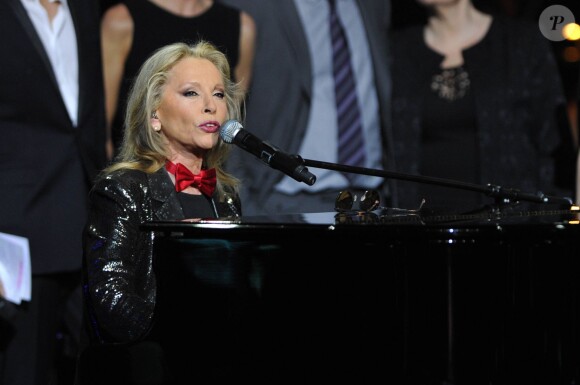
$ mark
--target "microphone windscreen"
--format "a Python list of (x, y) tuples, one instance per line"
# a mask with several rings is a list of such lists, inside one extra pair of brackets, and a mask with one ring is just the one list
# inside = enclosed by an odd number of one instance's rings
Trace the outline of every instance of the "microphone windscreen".
[(234, 120), (227, 120), (222, 126), (220, 130), (220, 136), (223, 141), (227, 143), (233, 143), (235, 137), (239, 130), (244, 127), (238, 121)]

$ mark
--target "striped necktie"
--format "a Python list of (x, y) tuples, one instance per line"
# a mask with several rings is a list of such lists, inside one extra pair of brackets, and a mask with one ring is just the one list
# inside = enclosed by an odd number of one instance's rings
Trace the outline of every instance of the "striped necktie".
[[(328, 0), (330, 7), (330, 26), (333, 60), (333, 72), (335, 87), (335, 95), (337, 110), (338, 136), (338, 164), (361, 167), (365, 167), (365, 151), (361, 115), (357, 97), (355, 80), (351, 63), (350, 51), (344, 30), (337, 13), (335, 0)], [(346, 177), (350, 179), (357, 174), (345, 173)]]

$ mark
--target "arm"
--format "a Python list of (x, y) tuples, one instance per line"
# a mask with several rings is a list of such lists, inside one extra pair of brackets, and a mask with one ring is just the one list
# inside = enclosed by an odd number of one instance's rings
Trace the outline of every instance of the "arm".
[(531, 77), (530, 88), (534, 98), (533, 111), (536, 111), (537, 124), (536, 129), (536, 143), (540, 151), (539, 157), (545, 162), (541, 165), (552, 172), (545, 171), (539, 175), (551, 175), (551, 179), (544, 180), (544, 186), (545, 192), (555, 195), (571, 196), (575, 187), (573, 181), (573, 171), (575, 167), (576, 157), (573, 134), (567, 111), (567, 103), (559, 70), (552, 50), (547, 40), (542, 37), (535, 42), (534, 47), (538, 49), (538, 53), (528, 50), (537, 61)]
[(253, 60), (255, 52), (256, 30), (255, 22), (251, 16), (245, 12), (240, 12), (240, 17), (241, 21), (240, 26), (240, 42), (239, 59), (238, 64), (234, 70), (234, 73), (236, 81), (241, 82), (242, 88), (246, 93), (251, 82)]
[(112, 156), (111, 126), (115, 114), (119, 96), (119, 92), (123, 74), (125, 62), (132, 44), (133, 32), (134, 25), (132, 19), (128, 10), (124, 4), (118, 4), (108, 9), (103, 16), (101, 23), (101, 43), (103, 66), (105, 101), (107, 132), (109, 140), (108, 156)]
[(151, 326), (155, 301), (156, 284), (152, 266), (152, 239), (147, 233), (140, 231), (140, 224), (150, 219), (142, 184), (125, 174), (117, 179), (110, 178), (98, 182), (90, 195), (90, 208), (86, 231), (84, 237), (85, 300), (94, 334), (101, 342), (125, 342), (137, 340), (145, 336)]

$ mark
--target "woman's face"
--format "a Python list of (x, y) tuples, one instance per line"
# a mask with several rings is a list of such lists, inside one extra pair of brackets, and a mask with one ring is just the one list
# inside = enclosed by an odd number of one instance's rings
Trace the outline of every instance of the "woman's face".
[(202, 157), (205, 152), (215, 146), (218, 140), (220, 127), (227, 117), (227, 108), (224, 82), (218, 69), (208, 59), (186, 58), (176, 64), (168, 73), (168, 78), (163, 91), (160, 105), (157, 111), (157, 116), (161, 124), (161, 131), (165, 136), (171, 150), (175, 153), (190, 152)]

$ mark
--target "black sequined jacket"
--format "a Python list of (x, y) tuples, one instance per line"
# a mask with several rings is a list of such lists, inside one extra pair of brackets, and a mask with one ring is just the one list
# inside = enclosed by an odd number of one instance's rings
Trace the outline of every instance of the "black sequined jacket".
[[(541, 191), (547, 194), (571, 196), (569, 185), (557, 182), (556, 151), (561, 145), (573, 161), (573, 148), (565, 111), (566, 101), (556, 62), (548, 40), (542, 36), (537, 24), (498, 15), (494, 19), (488, 33), (480, 43), (464, 51), (464, 65), (471, 79), (471, 91), (474, 97), (479, 139), (480, 167), (480, 183), (484, 185), (491, 184), (514, 188), (530, 193)], [(397, 171), (418, 175), (421, 156), (422, 97), (429, 91), (431, 76), (438, 69), (443, 57), (426, 46), (423, 39), (422, 26), (413, 26), (398, 31), (392, 36), (393, 120), (393, 136)], [(416, 208), (419, 204), (415, 182), (397, 182), (401, 207)]]
[[(164, 168), (152, 174), (131, 170), (119, 171), (97, 181), (90, 194), (89, 219), (84, 233), (83, 288), (86, 323), (89, 340), (96, 342), (133, 342), (145, 337), (152, 326), (156, 297), (156, 279), (153, 269), (155, 233), (140, 230), (140, 224), (151, 221), (176, 220), (185, 219), (172, 182)], [(224, 202), (219, 202), (214, 192), (213, 203), (219, 217), (232, 217), (241, 214), (241, 206), (238, 195), (234, 193), (227, 195)]]

